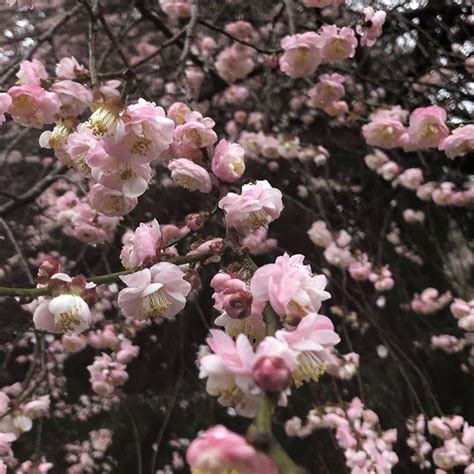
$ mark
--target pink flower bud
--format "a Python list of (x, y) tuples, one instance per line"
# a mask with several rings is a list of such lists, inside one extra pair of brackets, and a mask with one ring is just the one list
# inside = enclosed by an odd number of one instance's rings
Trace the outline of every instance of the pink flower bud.
[(236, 319), (242, 319), (247, 317), (250, 315), (253, 298), (251, 293), (247, 291), (243, 290), (225, 290), (222, 305), (229, 317)]
[(253, 371), (253, 378), (259, 387), (266, 392), (271, 393), (278, 393), (287, 389), (291, 382), (291, 372), (281, 357), (263, 357), (255, 364)]

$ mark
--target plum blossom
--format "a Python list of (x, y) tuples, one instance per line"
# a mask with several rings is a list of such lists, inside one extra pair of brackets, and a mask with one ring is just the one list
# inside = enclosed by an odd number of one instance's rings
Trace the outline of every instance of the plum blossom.
[(63, 80), (54, 83), (51, 87), (51, 92), (55, 93), (61, 102), (61, 106), (58, 114), (63, 117), (73, 117), (81, 115), (90, 105), (92, 103), (93, 97), (91, 91), (81, 84), (71, 80)]
[(321, 49), (321, 52), (324, 62), (331, 64), (338, 63), (354, 56), (357, 45), (357, 40), (353, 29), (346, 27), (339, 28), (335, 25), (323, 25), (319, 31), (320, 37), (318, 41)]
[(160, 6), (165, 13), (169, 16), (173, 18), (188, 18), (191, 14), (191, 0), (159, 0)]
[(90, 374), (90, 380), (93, 391), (102, 396), (108, 396), (112, 394), (117, 386), (122, 386), (127, 381), (129, 377), (126, 371), (126, 366), (125, 365), (113, 360), (111, 356), (104, 353), (100, 356), (96, 356), (93, 363), (87, 367)]
[(382, 11), (376, 11), (371, 7), (369, 6), (364, 8), (363, 12), (364, 14), (364, 24), (357, 27), (357, 32), (361, 37), (360, 42), (361, 46), (371, 48), (375, 43), (377, 38), (382, 35), (382, 27), (385, 22), (386, 18), (386, 12)]
[(230, 143), (226, 140), (222, 138), (216, 146), (212, 160), (212, 171), (219, 179), (225, 182), (234, 182), (241, 178), (245, 170), (245, 163), (244, 156), (245, 152), (242, 146), (236, 143)]
[(77, 77), (88, 73), (88, 70), (84, 66), (79, 63), (75, 57), (63, 57), (57, 64), (55, 70), (56, 76), (60, 79), (64, 79), (73, 80)]
[(279, 63), (281, 71), (293, 78), (308, 76), (312, 75), (316, 70), (322, 60), (319, 42), (319, 36), (313, 32), (306, 32), (306, 33), (289, 36), (284, 37), (281, 41), (281, 46), (285, 53), (279, 58)]
[(41, 86), (41, 82), (47, 80), (48, 74), (42, 62), (34, 58), (30, 62), (29, 60), (25, 60), (20, 63), (20, 67), (16, 75), (18, 79), (18, 84), (20, 85)]
[(96, 182), (91, 188), (88, 195), (89, 202), (92, 208), (110, 217), (116, 217), (123, 216), (131, 212), (136, 206), (138, 202), (137, 197), (130, 197), (117, 190), (111, 189)]
[(212, 184), (210, 175), (203, 167), (196, 164), (192, 161), (185, 158), (179, 158), (168, 163), (168, 168), (171, 172), (171, 178), (180, 186), (191, 191), (199, 191), (205, 193), (209, 193), (212, 189)]
[(190, 465), (192, 472), (214, 473), (221, 472), (239, 472), (239, 474), (277, 474), (278, 469), (269, 458), (260, 453), (241, 436), (228, 430), (223, 425), (217, 425), (200, 434), (189, 446), (186, 455), (186, 461)]
[(449, 136), (449, 130), (445, 123), (446, 119), (446, 111), (442, 108), (438, 106), (430, 106), (428, 107), (421, 107), (416, 109), (410, 114), (409, 121), (409, 126), (407, 132), (400, 137), (400, 143), (403, 147), (405, 151), (415, 151), (420, 149), (433, 148), (438, 147), (441, 141)]
[(243, 185), (241, 195), (233, 193), (229, 193), (219, 201), (219, 208), (223, 209), (225, 213), (225, 220), (228, 227), (236, 229), (240, 233), (244, 235), (263, 227), (265, 228), (273, 221), (279, 217), (283, 209), (282, 194), (280, 190), (272, 187), (268, 181), (264, 180), (260, 181), (256, 181), (255, 184), (249, 184)]
[(209, 394), (218, 397), (218, 402), (225, 407), (232, 407), (240, 416), (252, 417), (256, 414), (261, 394), (252, 377), (252, 370), (255, 363), (255, 354), (252, 346), (246, 335), (240, 334), (235, 341), (223, 331), (217, 330), (211, 330), (207, 342), (212, 353), (205, 353), (199, 360), (200, 378), (207, 378), (206, 389)]
[(151, 318), (162, 319), (171, 319), (185, 307), (187, 297), (192, 287), (184, 278), (184, 273), (176, 265), (166, 262), (160, 262), (149, 268), (127, 275), (120, 276), (121, 280), (128, 286), (118, 294), (118, 304), (125, 317), (133, 319), (144, 320)]
[(37, 85), (30, 85), (13, 86), (7, 91), (12, 100), (10, 107), (9, 112), (13, 119), (20, 124), (26, 127), (42, 128), (44, 124), (54, 123), (56, 116), (60, 109), (61, 103), (57, 95), (53, 92), (49, 92)]
[(5, 114), (7, 112), (8, 112), (10, 107), (12, 103), (12, 100), (9, 94), (5, 93), (0, 93), (0, 125), (4, 123), (6, 119)]
[(40, 330), (56, 333), (60, 333), (73, 334), (82, 332), (89, 328), (92, 321), (92, 316), (88, 304), (79, 296), (71, 294), (62, 294), (50, 300), (47, 299), (40, 302), (34, 312), (33, 319), (36, 328)]
[(340, 338), (334, 331), (334, 327), (329, 318), (314, 313), (310, 313), (303, 317), (293, 331), (289, 331), (284, 329), (278, 330), (275, 335), (276, 339), (287, 343), (290, 348), (298, 354), (296, 370), (292, 374), (294, 383), (297, 388), (305, 382), (312, 380), (316, 382), (325, 370), (325, 362), (329, 359), (328, 348), (332, 347), (340, 342)]
[(177, 126), (175, 132), (175, 139), (184, 144), (185, 145), (197, 148), (201, 148), (209, 146), (213, 144), (217, 141), (217, 136), (213, 129), (215, 123), (210, 117), (204, 117), (198, 112), (195, 111), (186, 113), (184, 123)]
[(452, 159), (459, 156), (464, 156), (474, 150), (474, 125), (469, 124), (455, 129), (452, 134), (443, 139), (439, 144), (438, 148), (446, 153), (447, 157)]
[(309, 265), (304, 265), (304, 255), (298, 255), (290, 256), (286, 254), (277, 258), (275, 263), (262, 266), (252, 276), (250, 286), (252, 294), (256, 300), (269, 303), (275, 312), (288, 324), (295, 325), (306, 315), (318, 311), (322, 302), (330, 298), (330, 294), (324, 290), (327, 281), (325, 275), (313, 275)]
[(106, 137), (105, 144), (106, 151), (112, 156), (117, 159), (141, 164), (148, 163), (158, 158), (161, 153), (166, 150), (173, 141), (174, 123), (167, 117), (163, 108), (158, 106), (153, 102), (149, 102), (140, 98), (137, 103), (127, 106), (120, 116), (120, 120), (116, 120), (115, 133), (110, 137)]
[(367, 144), (381, 148), (390, 149), (400, 146), (399, 144), (401, 136), (405, 133), (405, 126), (398, 120), (376, 114), (370, 116), (371, 121), (362, 127), (362, 133)]
[(121, 262), (126, 269), (130, 269), (142, 266), (146, 259), (155, 257), (159, 251), (163, 242), (159, 222), (155, 219), (148, 223), (142, 223), (137, 227), (132, 235), (125, 242), (120, 255)]
[(215, 66), (218, 73), (222, 78), (230, 84), (232, 84), (238, 80), (246, 78), (251, 73), (254, 68), (254, 62), (247, 49), (239, 48), (236, 44), (225, 48), (219, 53), (216, 59)]

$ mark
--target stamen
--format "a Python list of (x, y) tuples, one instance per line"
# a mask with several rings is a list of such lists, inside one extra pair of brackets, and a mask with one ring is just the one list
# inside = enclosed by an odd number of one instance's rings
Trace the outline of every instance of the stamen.
[(130, 153), (135, 154), (137, 154), (143, 156), (147, 154), (152, 144), (152, 140), (146, 137), (136, 137), (129, 149)]
[(86, 125), (92, 130), (95, 135), (105, 135), (118, 119), (117, 115), (112, 109), (105, 105), (102, 105), (94, 111)]
[(63, 332), (71, 331), (77, 327), (80, 323), (79, 313), (78, 308), (72, 308), (67, 311), (65, 311), (59, 314), (59, 318), (56, 322), (56, 326)]
[(144, 298), (142, 304), (143, 315), (144, 315), (146, 319), (153, 317), (161, 318), (164, 315), (170, 303), (166, 296), (166, 291), (162, 288), (158, 289), (158, 290)]
[(315, 352), (305, 351), (298, 356), (298, 364), (296, 369), (292, 375), (294, 384), (298, 389), (305, 382), (313, 381), (317, 382), (326, 370), (325, 364), (318, 357)]

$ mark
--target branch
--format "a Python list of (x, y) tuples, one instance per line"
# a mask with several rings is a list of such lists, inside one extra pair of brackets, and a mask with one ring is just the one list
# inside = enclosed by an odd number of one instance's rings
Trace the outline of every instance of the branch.
[[(28, 297), (33, 298), (40, 296), (46, 295), (51, 293), (51, 289), (47, 287), (35, 288), (20, 288), (0, 287), (0, 296)], [(120, 272), (110, 273), (90, 278), (86, 281), (98, 284), (110, 283), (118, 280), (120, 276), (126, 275), (141, 270), (139, 267), (134, 269), (121, 271)], [(205, 260), (213, 254), (208, 251), (196, 254), (176, 257), (165, 260), (164, 261), (178, 265), (193, 263), (200, 261)]]
[[(250, 438), (256, 440), (261, 439), (270, 441), (269, 447), (264, 451), (274, 462), (278, 466), (280, 474), (304, 474), (305, 471), (294, 463), (274, 436), (272, 430), (272, 417), (277, 399), (268, 394), (264, 394), (258, 410), (254, 425), (250, 429)], [(264, 310), (264, 317), (266, 328), (266, 336), (273, 336), (279, 327), (279, 317), (268, 304)]]
[(15, 66), (24, 60), (31, 58), (33, 54), (37, 51), (41, 44), (47, 41), (54, 36), (58, 29), (65, 24), (83, 7), (80, 3), (73, 8), (64, 14), (60, 20), (56, 23), (48, 30), (41, 35), (40, 35), (35, 44), (30, 47), (21, 57), (17, 58), (9, 64), (3, 72), (3, 74), (0, 80), (0, 84), (3, 84), (10, 78), (14, 71)]
[(46, 176), (27, 191), (21, 195), (11, 200), (0, 206), (0, 217), (5, 217), (8, 213), (33, 201), (52, 184), (61, 177), (60, 175), (66, 172), (68, 168), (67, 166), (62, 166), (53, 170)]

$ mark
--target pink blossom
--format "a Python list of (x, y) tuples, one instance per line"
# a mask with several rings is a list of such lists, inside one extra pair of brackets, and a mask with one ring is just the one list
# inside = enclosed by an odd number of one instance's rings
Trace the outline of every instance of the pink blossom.
[(255, 361), (255, 356), (253, 348), (247, 337), (242, 334), (238, 335), (236, 341), (221, 330), (211, 330), (207, 342), (213, 353), (202, 356), (199, 361), (200, 378), (207, 378), (206, 389), (211, 396), (218, 396), (218, 402), (225, 407), (233, 407), (239, 415), (249, 417), (255, 416), (261, 396), (261, 392), (255, 390), (256, 387), (252, 377), (252, 371)]
[(172, 179), (180, 186), (191, 191), (199, 191), (205, 193), (209, 193), (212, 189), (212, 182), (209, 173), (204, 168), (185, 158), (179, 158), (168, 163), (168, 168), (171, 172)]
[(34, 312), (33, 321), (37, 329), (50, 332), (72, 334), (82, 332), (88, 328), (92, 321), (92, 316), (89, 307), (85, 301), (79, 296), (71, 294), (62, 294), (50, 300), (46, 299), (40, 302)]
[(423, 180), (423, 174), (421, 168), (409, 168), (404, 171), (397, 176), (396, 183), (406, 188), (411, 190), (415, 190), (422, 184)]
[(167, 15), (173, 18), (188, 18), (191, 14), (191, 0), (159, 0), (160, 6)]
[(264, 302), (269, 302), (275, 312), (290, 324), (296, 323), (307, 314), (318, 311), (322, 301), (330, 298), (330, 294), (324, 290), (327, 281), (325, 275), (313, 275), (309, 266), (303, 263), (304, 255), (295, 255), (291, 257), (286, 254), (277, 258), (274, 264), (267, 264), (257, 270), (252, 277), (250, 285), (252, 293), (255, 299)]
[(364, 160), (367, 166), (371, 169), (376, 171), (379, 168), (386, 163), (390, 161), (388, 157), (385, 153), (378, 149), (374, 149), (373, 153), (369, 154), (364, 157)]
[(403, 212), (403, 217), (406, 222), (411, 224), (416, 223), (423, 223), (425, 219), (425, 215), (423, 211), (418, 211), (411, 209), (405, 209)]
[(12, 86), (8, 91), (12, 101), (9, 112), (14, 120), (22, 125), (27, 127), (42, 128), (44, 124), (54, 123), (56, 115), (59, 111), (61, 104), (59, 98), (55, 93), (46, 91), (39, 86), (33, 85)]
[(201, 113), (194, 111), (196, 112), (190, 112), (185, 115), (185, 123), (176, 127), (175, 134), (175, 139), (188, 146), (199, 148), (207, 147), (213, 144), (217, 141), (217, 136), (213, 129), (215, 123), (210, 117), (203, 117)]
[(346, 27), (339, 28), (335, 25), (323, 25), (319, 31), (320, 35), (319, 44), (321, 48), (321, 52), (324, 62), (331, 64), (338, 63), (354, 56), (357, 45), (357, 40), (353, 29)]
[(189, 446), (186, 455), (186, 460), (193, 472), (231, 472), (234, 470), (240, 474), (277, 474), (278, 470), (271, 460), (262, 454), (261, 454), (242, 437), (228, 430), (223, 425), (217, 425), (202, 433)]
[(474, 150), (474, 125), (464, 125), (466, 126), (459, 127), (453, 130), (452, 134), (443, 139), (439, 144), (438, 148), (446, 153), (447, 157), (452, 159), (458, 156), (464, 156)]
[(382, 27), (385, 22), (386, 16), (386, 12), (382, 11), (376, 11), (371, 7), (364, 7), (364, 24), (357, 27), (357, 33), (361, 35), (360, 43), (362, 47), (363, 46), (371, 48), (375, 43), (376, 39), (382, 35)]
[(275, 248), (278, 244), (277, 240), (272, 238), (268, 238), (268, 229), (264, 228), (260, 228), (255, 231), (248, 234), (242, 239), (242, 247), (247, 249), (253, 255), (259, 255), (267, 252)]
[(125, 161), (130, 161), (141, 164), (148, 163), (158, 158), (161, 153), (166, 150), (173, 141), (174, 124), (172, 120), (168, 119), (163, 108), (156, 106), (154, 102), (149, 102), (143, 99), (139, 99), (138, 103), (130, 105), (126, 108), (121, 116), (121, 120), (117, 122), (115, 134), (111, 137), (107, 137), (105, 148), (107, 152), (115, 158)]
[(101, 356), (96, 356), (93, 363), (89, 366), (87, 368), (90, 374), (90, 380), (93, 391), (102, 396), (108, 396), (112, 394), (116, 387), (123, 385), (127, 381), (129, 377), (126, 371), (125, 372), (126, 366), (125, 365), (115, 361), (108, 355), (103, 353)]
[(226, 224), (229, 227), (234, 228), (240, 233), (245, 235), (262, 227), (266, 227), (273, 221), (279, 217), (283, 207), (281, 192), (277, 189), (272, 187), (268, 181), (265, 180), (261, 181), (256, 181), (255, 184), (247, 184), (242, 186), (242, 192), (240, 196), (234, 193), (229, 193), (219, 201), (219, 208), (224, 209)]
[(340, 246), (334, 242), (330, 243), (323, 253), (326, 260), (332, 265), (336, 266), (340, 268), (347, 268), (354, 260), (351, 253), (349, 249)]
[(25, 60), (21, 62), (19, 70), (16, 75), (18, 79), (18, 85), (41, 86), (41, 82), (48, 79), (48, 75), (44, 66), (40, 61), (36, 59), (32, 59), (32, 61)]
[(62, 117), (73, 117), (81, 115), (89, 106), (91, 104), (93, 97), (91, 91), (79, 83), (69, 80), (62, 80), (53, 84), (50, 91), (55, 93), (61, 102), (61, 107), (59, 113)]
[(59, 79), (65, 79), (74, 80), (78, 76), (84, 75), (88, 73), (87, 68), (80, 64), (75, 57), (63, 57), (57, 64), (55, 69), (56, 75)]
[(93, 208), (109, 217), (123, 216), (131, 212), (136, 206), (138, 202), (136, 197), (128, 197), (118, 190), (110, 189), (98, 183), (92, 186), (89, 192), (88, 197), (90, 203)]
[(250, 39), (254, 32), (253, 26), (249, 23), (245, 21), (237, 21), (226, 24), (225, 31), (235, 37), (241, 40), (246, 40)]
[(6, 119), (5, 114), (7, 112), (8, 112), (10, 107), (12, 103), (12, 99), (9, 94), (5, 93), (0, 93), (0, 125), (4, 123)]
[(132, 237), (128, 239), (127, 243), (123, 247), (120, 256), (122, 263), (125, 268), (130, 269), (142, 266), (146, 259), (155, 257), (160, 250), (163, 241), (158, 221), (155, 219), (148, 224), (142, 223), (136, 228)]
[(96, 181), (107, 188), (121, 192), (126, 198), (137, 198), (146, 192), (152, 173), (151, 166), (147, 163), (139, 163), (119, 160), (109, 155), (99, 145), (95, 147), (92, 153), (89, 152), (87, 163), (91, 168), (91, 175)]
[(280, 69), (289, 76), (295, 78), (309, 76), (313, 74), (321, 62), (322, 58), (320, 50), (319, 41), (320, 37), (315, 32), (308, 32), (301, 34), (296, 34), (292, 36), (286, 36), (281, 41), (281, 46), (285, 53), (280, 57), (279, 61)]
[(438, 147), (439, 143), (449, 135), (449, 130), (445, 124), (446, 118), (446, 112), (443, 108), (436, 106), (429, 106), (415, 109), (410, 115), (409, 120), (409, 126), (407, 132), (400, 139), (400, 143), (403, 147), (405, 151), (413, 151), (422, 149)]
[(394, 119), (377, 116), (378, 117), (372, 118), (370, 122), (362, 127), (362, 133), (367, 143), (367, 144), (387, 149), (395, 148), (399, 146), (400, 137), (405, 133), (405, 128), (401, 122)]
[(325, 364), (329, 359), (329, 349), (340, 342), (340, 338), (334, 331), (334, 327), (329, 318), (311, 312), (302, 318), (294, 331), (288, 331), (284, 329), (277, 331), (275, 336), (278, 340), (285, 341), (291, 349), (298, 354), (296, 370), (293, 373), (293, 379), (296, 387), (300, 387), (304, 382), (314, 381), (318, 381), (320, 376), (325, 372)]
[(364, 281), (368, 280), (372, 269), (372, 263), (368, 259), (367, 254), (363, 254), (356, 258), (358, 259), (354, 261), (349, 265), (348, 270), (352, 278), (357, 281)]
[(389, 161), (383, 165), (378, 168), (376, 172), (383, 177), (386, 181), (391, 181), (398, 176), (401, 171), (400, 167), (394, 162), (393, 161)]
[(222, 138), (216, 146), (212, 160), (212, 171), (222, 181), (231, 183), (240, 179), (245, 171), (245, 163), (244, 156), (245, 152), (241, 145), (234, 143), (230, 143), (226, 140)]
[(224, 80), (231, 84), (238, 80), (246, 78), (252, 71), (254, 67), (254, 61), (247, 51), (234, 45), (225, 48), (219, 53), (216, 59), (215, 66), (218, 73)]
[(167, 117), (174, 121), (176, 126), (184, 124), (186, 121), (186, 115), (192, 111), (187, 105), (182, 102), (174, 102), (169, 108), (167, 113)]
[(87, 344), (86, 339), (80, 335), (62, 335), (61, 341), (66, 351), (72, 353), (78, 352), (85, 348)]
[(346, 1), (344, 0), (302, 0), (304, 6), (309, 7), (324, 8), (337, 5), (342, 4)]
[(308, 95), (310, 98), (310, 105), (324, 109), (340, 99), (344, 96), (345, 90), (343, 85), (345, 78), (339, 74), (335, 73), (333, 74), (324, 74), (319, 77), (319, 82), (312, 88), (308, 91)]
[(185, 307), (187, 297), (192, 287), (184, 278), (184, 274), (176, 265), (166, 262), (160, 262), (149, 268), (127, 275), (119, 277), (128, 286), (118, 294), (118, 304), (124, 316), (141, 320), (148, 319), (152, 317), (159, 319), (171, 319)]

